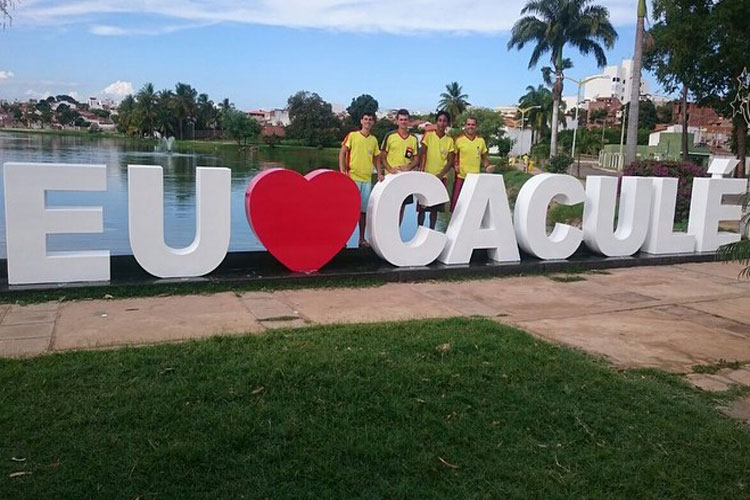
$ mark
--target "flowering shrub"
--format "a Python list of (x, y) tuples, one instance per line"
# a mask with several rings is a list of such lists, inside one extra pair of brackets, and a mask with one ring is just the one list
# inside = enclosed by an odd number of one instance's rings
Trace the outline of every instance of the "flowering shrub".
[(634, 163), (624, 168), (623, 176), (668, 177), (678, 178), (678, 188), (675, 212), (675, 222), (684, 221), (688, 219), (693, 180), (694, 177), (708, 177), (707, 168), (690, 162), (680, 162), (647, 160)]

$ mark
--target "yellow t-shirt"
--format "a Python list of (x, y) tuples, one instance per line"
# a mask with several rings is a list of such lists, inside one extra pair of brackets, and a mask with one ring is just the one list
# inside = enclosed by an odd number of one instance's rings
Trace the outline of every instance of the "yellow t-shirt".
[(374, 157), (380, 155), (377, 140), (372, 133), (365, 137), (360, 130), (348, 133), (342, 144), (347, 147), (348, 151), (347, 160), (347, 167), (350, 176), (353, 180), (363, 182), (371, 182), (372, 178), (373, 164)]
[(396, 130), (386, 135), (381, 148), (388, 153), (386, 158), (389, 165), (394, 168), (399, 168), (407, 165), (418, 155), (418, 142), (415, 136), (409, 134), (406, 138), (402, 138)]
[(422, 137), (422, 145), (427, 147), (424, 167), (426, 172), (434, 175), (438, 175), (446, 165), (450, 153), (455, 152), (454, 139), (445, 133), (441, 139), (435, 131), (429, 131)]
[(486, 144), (482, 137), (477, 136), (472, 140), (462, 134), (455, 141), (455, 146), (457, 153), (456, 161), (459, 168), (458, 178), (464, 179), (468, 173), (479, 173), (481, 164), (482, 155), (488, 152)]

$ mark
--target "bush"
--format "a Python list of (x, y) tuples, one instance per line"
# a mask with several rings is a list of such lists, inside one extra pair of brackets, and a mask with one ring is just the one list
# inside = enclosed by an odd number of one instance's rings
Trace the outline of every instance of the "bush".
[(572, 158), (566, 155), (558, 155), (551, 158), (547, 164), (546, 171), (552, 173), (567, 174), (568, 170), (570, 166), (573, 162)]
[(690, 202), (692, 193), (693, 177), (708, 177), (707, 168), (690, 162), (679, 162), (646, 160), (636, 162), (626, 167), (623, 172), (623, 176), (666, 177), (678, 178), (678, 189), (675, 213), (675, 222), (687, 221), (689, 214)]

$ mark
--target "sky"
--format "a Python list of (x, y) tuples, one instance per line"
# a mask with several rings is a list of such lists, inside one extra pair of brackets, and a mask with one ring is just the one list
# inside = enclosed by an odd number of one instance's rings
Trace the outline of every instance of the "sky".
[[(355, 96), (366, 93), (378, 99), (381, 109), (404, 107), (419, 111), (434, 110), (446, 84), (458, 80), (472, 105), (490, 107), (515, 104), (528, 86), (542, 83), (540, 68), (527, 69), (531, 48), (507, 51), (508, 33), (519, 16), (524, 0), (71, 0), (15, 0), (12, 25), (0, 32), (0, 99), (21, 100), (65, 93), (81, 99), (91, 96), (119, 99), (151, 81), (157, 89), (172, 88), (178, 82), (188, 83), (217, 102), (226, 97), (242, 110), (284, 107), (288, 97), (300, 89), (316, 92), (339, 109), (348, 105)], [(637, 0), (598, 0), (608, 8), (619, 35), (615, 48), (607, 53), (609, 65), (632, 57)], [(576, 79), (600, 73), (592, 57), (584, 58), (570, 48), (566, 54), (575, 64), (566, 74)], [(651, 75), (644, 74), (655, 93), (660, 93)], [(575, 95), (576, 88), (568, 83), (565, 95)]]

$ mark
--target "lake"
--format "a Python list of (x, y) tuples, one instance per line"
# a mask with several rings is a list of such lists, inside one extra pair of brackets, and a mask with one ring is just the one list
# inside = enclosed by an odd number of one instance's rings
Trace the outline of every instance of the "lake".
[[(248, 182), (259, 172), (269, 168), (284, 167), (305, 174), (319, 168), (337, 169), (337, 152), (333, 150), (279, 147), (273, 149), (263, 148), (257, 151), (240, 151), (232, 145), (205, 143), (190, 145), (176, 144), (173, 153), (157, 152), (153, 143), (122, 138), (65, 136), (46, 134), (0, 132), (0, 165), (6, 162), (29, 162), (103, 164), (107, 166), (107, 192), (49, 192), (48, 205), (102, 206), (104, 214), (104, 232), (97, 234), (69, 234), (47, 235), (48, 251), (75, 250), (109, 250), (112, 255), (131, 255), (128, 232), (128, 208), (127, 165), (162, 165), (164, 174), (164, 198), (165, 242), (175, 248), (185, 247), (193, 241), (195, 234), (195, 173), (198, 166), (226, 167), (232, 169), (232, 230), (229, 251), (263, 250), (263, 247), (252, 232), (245, 216), (244, 197)], [(407, 240), (412, 238), (416, 230), (416, 214), (412, 203), (407, 211), (402, 226), (402, 237)], [(0, 206), (0, 257), (6, 256), (4, 202)], [(355, 230), (347, 245), (356, 246), (359, 230)], [(4, 187), (0, 191), (4, 197)]]

